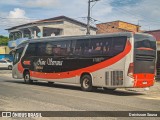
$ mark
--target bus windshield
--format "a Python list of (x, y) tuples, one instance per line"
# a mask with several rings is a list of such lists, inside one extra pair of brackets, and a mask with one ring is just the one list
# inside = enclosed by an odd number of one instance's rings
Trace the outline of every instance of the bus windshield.
[(134, 48), (139, 49), (145, 49), (148, 50), (146, 49), (151, 50), (156, 50), (156, 42), (154, 38), (153, 37), (144, 35), (137, 34), (133, 37), (135, 37), (135, 43)]
[(18, 49), (17, 48), (14, 54), (14, 58), (13, 63), (14, 64), (18, 63), (21, 57), (24, 47), (22, 47)]

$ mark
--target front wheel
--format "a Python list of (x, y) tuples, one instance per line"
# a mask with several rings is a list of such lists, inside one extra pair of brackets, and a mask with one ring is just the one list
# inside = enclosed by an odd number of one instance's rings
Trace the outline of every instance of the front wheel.
[(88, 91), (89, 92), (93, 90), (92, 81), (91, 76), (89, 75), (84, 75), (83, 77), (82, 75), (81, 82), (81, 89), (84, 91)]
[(24, 73), (24, 82), (28, 84), (33, 82), (34, 81), (30, 79), (30, 73), (28, 71)]

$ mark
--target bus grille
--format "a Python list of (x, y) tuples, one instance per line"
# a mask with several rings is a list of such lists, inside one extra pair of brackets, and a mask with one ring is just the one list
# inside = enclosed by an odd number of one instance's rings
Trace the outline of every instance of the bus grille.
[(105, 75), (105, 81), (106, 85), (109, 85), (109, 72), (106, 72)]
[(139, 61), (154, 61), (155, 60), (155, 56), (151, 55), (138, 55), (137, 53), (136, 58), (136, 60)]
[(119, 86), (123, 85), (123, 71), (111, 71), (111, 86)]

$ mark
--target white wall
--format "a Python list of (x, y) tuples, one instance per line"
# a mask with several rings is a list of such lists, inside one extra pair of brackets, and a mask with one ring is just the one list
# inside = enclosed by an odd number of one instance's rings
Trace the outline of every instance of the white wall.
[[(86, 35), (87, 30), (86, 29), (86, 28), (80, 25), (75, 24), (67, 21), (65, 21), (61, 23), (52, 23), (38, 24), (36, 25), (38, 28), (45, 27), (54, 28), (58, 28), (63, 30), (62, 35), (67, 36), (83, 35)], [(26, 26), (20, 27), (17, 29), (11, 30), (8, 31), (10, 32), (19, 31), (18, 29), (22, 29), (26, 28), (25, 29), (30, 27), (31, 28), (35, 26), (35, 25), (30, 25)], [(96, 33), (96, 31), (91, 29), (90, 32), (91, 35), (95, 35)]]
[(157, 42), (157, 51), (160, 51), (160, 43)]
[[(64, 24), (64, 35), (68, 35), (66, 36), (70, 35), (68, 36), (77, 35), (86, 35), (86, 33), (87, 31), (85, 27), (78, 25), (65, 21)], [(93, 35), (97, 34), (96, 33), (96, 31), (90, 30), (90, 34)]]

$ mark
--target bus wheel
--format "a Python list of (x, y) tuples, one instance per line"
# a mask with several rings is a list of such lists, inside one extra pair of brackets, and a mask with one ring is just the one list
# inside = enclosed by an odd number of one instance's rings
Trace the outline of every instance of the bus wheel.
[(24, 82), (27, 83), (32, 83), (33, 82), (30, 78), (30, 73), (28, 71), (24, 73)]
[(103, 90), (106, 91), (113, 91), (117, 89), (115, 88), (109, 88), (103, 87)]
[(83, 77), (82, 75), (81, 82), (81, 89), (84, 91), (88, 91), (88, 92), (92, 91), (93, 87), (92, 84), (92, 80), (90, 75), (84, 75)]

